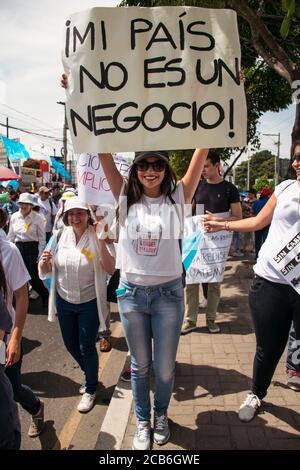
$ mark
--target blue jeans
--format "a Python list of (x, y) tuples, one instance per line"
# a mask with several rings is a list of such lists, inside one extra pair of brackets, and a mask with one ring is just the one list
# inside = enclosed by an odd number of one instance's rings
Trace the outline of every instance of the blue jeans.
[(153, 341), (153, 363), (155, 376), (154, 407), (154, 412), (166, 412), (169, 404), (174, 384), (175, 366), (176, 356), (184, 312), (183, 289), (182, 278), (166, 283), (148, 287), (138, 286), (121, 279), (119, 287), (125, 288), (126, 292), (118, 298), (119, 310), (131, 356), (131, 364), (132, 372), (131, 379), (133, 395), (135, 403), (135, 412), (138, 419), (142, 421), (149, 421), (151, 416), (150, 391), (150, 384), (152, 360), (152, 339)]
[(99, 323), (97, 304), (96, 299), (80, 304), (73, 304), (66, 301), (60, 297), (58, 293), (56, 295), (56, 304), (59, 322), (64, 343), (67, 349), (85, 374), (86, 386), (86, 392), (91, 394), (96, 392), (98, 381), (98, 366), (99, 362), (96, 347), (96, 341), (98, 333)]
[(249, 303), (256, 336), (256, 353), (253, 368), (253, 379), (252, 392), (257, 395), (259, 399), (263, 399), (267, 393), (267, 390), (270, 384), (277, 365), (283, 353), (286, 346), (291, 326), (293, 321), (296, 337), (300, 337), (300, 295), (289, 285), (271, 282), (256, 275), (255, 276), (250, 287), (249, 298)]
[(238, 232), (234, 232), (233, 235), (234, 251), (236, 253), (240, 253), (240, 233)]
[(13, 389), (14, 396), (14, 400), (19, 403), (26, 411), (32, 415), (36, 414), (39, 410), (41, 405), (39, 398), (35, 396), (32, 390), (27, 386), (21, 383), (21, 370), (23, 355), (22, 344), (21, 347), (21, 353), (20, 358), (18, 362), (6, 368), (5, 371), (6, 374), (9, 379)]

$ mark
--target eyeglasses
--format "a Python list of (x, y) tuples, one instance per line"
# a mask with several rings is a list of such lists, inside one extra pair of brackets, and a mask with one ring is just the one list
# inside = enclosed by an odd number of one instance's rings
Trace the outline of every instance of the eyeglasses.
[(161, 172), (165, 170), (167, 164), (166, 163), (166, 162), (159, 160), (153, 162), (149, 162), (145, 160), (143, 161), (141, 161), (135, 164), (137, 168), (138, 171), (143, 172), (147, 171), (150, 167), (155, 171), (157, 172)]
[(300, 152), (296, 153), (295, 153), (292, 158), (293, 163), (295, 161), (299, 162), (300, 160)]

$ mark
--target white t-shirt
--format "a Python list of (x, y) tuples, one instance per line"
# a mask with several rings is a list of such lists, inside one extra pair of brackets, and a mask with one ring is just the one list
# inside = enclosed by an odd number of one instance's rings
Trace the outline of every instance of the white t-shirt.
[(7, 237), (9, 241), (16, 243), (17, 242), (30, 242), (34, 241), (38, 242), (39, 248), (39, 256), (41, 255), (44, 249), (46, 244), (45, 223), (45, 218), (41, 215), (33, 211), (32, 211), (24, 218), (20, 210), (12, 215), (10, 222), (9, 232)]
[[(144, 195), (139, 202), (130, 207), (125, 223), (121, 225), (117, 252), (116, 267), (120, 269), (122, 277), (135, 284), (142, 285), (153, 285), (163, 283), (180, 277), (182, 273), (182, 265), (179, 241), (182, 229), (180, 221), (184, 211), (184, 193), (181, 181), (171, 195), (176, 205), (172, 204), (170, 198), (164, 195), (157, 198), (150, 198)], [(125, 183), (121, 191), (121, 199), (124, 195)], [(122, 203), (120, 198), (120, 208)]]
[(279, 240), (284, 238), (286, 231), (298, 221), (300, 216), (300, 187), (296, 180), (285, 180), (276, 187), (274, 193), (277, 199), (277, 203), (274, 212), (267, 239), (262, 246), (259, 252), (257, 262), (253, 269), (256, 274), (272, 282), (284, 284), (288, 284), (280, 274), (269, 261), (272, 250), (272, 246)]
[(7, 285), (7, 307), (11, 316), (14, 325), (15, 319), (15, 311), (12, 304), (13, 300), (13, 292), (25, 285), (31, 278), (25, 266), (24, 262), (20, 253), (17, 247), (12, 243), (7, 240), (1, 236), (0, 239), (0, 256), (3, 267), (5, 274)]

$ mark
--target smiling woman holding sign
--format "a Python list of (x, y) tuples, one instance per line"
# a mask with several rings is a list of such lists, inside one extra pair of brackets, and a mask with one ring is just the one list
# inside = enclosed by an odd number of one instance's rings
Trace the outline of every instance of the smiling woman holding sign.
[(119, 201), (119, 213), (120, 231), (116, 266), (121, 270), (121, 279), (117, 293), (119, 309), (131, 355), (132, 385), (137, 423), (133, 444), (135, 450), (146, 450), (150, 448), (151, 413), (150, 394), (150, 384), (152, 361), (152, 340), (155, 376), (154, 405), (154, 440), (159, 446), (167, 442), (170, 435), (167, 416), (167, 410), (173, 388), (176, 356), (183, 316), (183, 287), (180, 239), (182, 231), (184, 204), (189, 204), (199, 181), (207, 154), (207, 150), (196, 148), (186, 175), (178, 184), (169, 163), (168, 153), (164, 151), (154, 151), (136, 152), (127, 182), (117, 170), (111, 154), (99, 154), (103, 168), (116, 201)]
[(205, 221), (205, 227), (206, 231), (232, 230), (240, 232), (247, 232), (260, 230), (271, 223), (267, 239), (262, 246), (254, 269), (255, 275), (249, 292), (249, 301), (257, 342), (253, 371), (253, 381), (252, 388), (239, 410), (239, 417), (241, 421), (248, 422), (253, 419), (261, 404), (261, 400), (265, 397), (276, 367), (285, 348), (292, 322), (294, 323), (296, 338), (300, 339), (300, 302), (299, 289), (300, 279), (298, 266), (300, 221), (300, 141), (294, 145), (294, 152), (291, 169), (296, 179), (284, 181), (276, 187), (274, 193), (257, 216), (238, 221), (223, 222)]

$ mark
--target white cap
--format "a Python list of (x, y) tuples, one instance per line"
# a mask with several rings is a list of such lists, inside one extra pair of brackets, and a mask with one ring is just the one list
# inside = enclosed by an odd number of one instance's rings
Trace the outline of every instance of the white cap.
[(64, 213), (72, 209), (80, 209), (89, 210), (88, 204), (80, 200), (81, 199), (77, 196), (67, 198), (64, 209)]
[(33, 196), (29, 193), (24, 192), (26, 193), (21, 193), (19, 197), (18, 203), (25, 203), (29, 204), (34, 205), (34, 203)]

